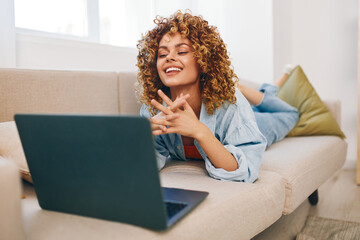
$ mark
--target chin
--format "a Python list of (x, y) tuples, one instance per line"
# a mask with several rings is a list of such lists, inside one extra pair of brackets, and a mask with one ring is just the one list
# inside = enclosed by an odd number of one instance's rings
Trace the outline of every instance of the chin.
[(170, 87), (174, 87), (182, 85), (180, 84), (179, 81), (172, 79), (165, 79), (167, 80), (162, 80), (162, 82), (165, 86)]
[(171, 83), (167, 84), (164, 84), (165, 86), (169, 88), (173, 88), (181, 86), (180, 84), (176, 84)]

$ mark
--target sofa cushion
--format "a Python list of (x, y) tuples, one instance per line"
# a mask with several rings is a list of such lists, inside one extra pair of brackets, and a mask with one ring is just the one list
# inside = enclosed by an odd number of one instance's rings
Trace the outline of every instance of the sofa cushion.
[(300, 117), (298, 122), (294, 128), (290, 131), (289, 136), (325, 135), (336, 135), (340, 137), (345, 138), (344, 134), (341, 130), (337, 122), (320, 98), (308, 80), (305, 74), (300, 66), (296, 66), (290, 74), (288, 78), (278, 91), (278, 97), (298, 109)]
[(3, 158), (9, 159), (15, 162), (21, 174), (22, 178), (32, 183), (30, 172), (29, 174), (29, 169), (24, 153), (16, 125), (14, 121), (10, 121), (8, 122), (4, 122), (0, 123), (0, 156), (5, 157)]
[(154, 231), (131, 225), (115, 222), (43, 210), (40, 209), (31, 185), (25, 184), (25, 191), (26, 197), (23, 201), (26, 234), (29, 240), (36, 239), (89, 239), (130, 239), (177, 239), (181, 240), (188, 239), (249, 239), (265, 229), (280, 217), (283, 208), (285, 192), (284, 180), (277, 174), (265, 171), (260, 172), (258, 180), (254, 183), (229, 182), (216, 180), (209, 177), (206, 172), (203, 161), (179, 162), (173, 161), (161, 171), (160, 177), (163, 186), (208, 191), (208, 197), (186, 216), (172, 227), (169, 231)]
[(302, 137), (289, 137), (272, 145), (266, 150), (263, 158), (263, 162), (261, 166), (261, 170), (274, 171), (283, 177), (286, 182), (286, 198), (283, 213), (288, 214), (295, 210), (307, 197), (330, 177), (339, 169), (341, 168), (346, 158), (347, 144), (344, 140), (336, 136), (304, 136)]
[(20, 200), (21, 193), (21, 189), (20, 178), (15, 164), (9, 160), (0, 157), (0, 221), (0, 239), (22, 240), (26, 238), (24, 232), (23, 224), (22, 219), (21, 198)]
[(40, 70), (1, 69), (0, 74), (0, 100), (1, 104), (0, 118), (0, 122), (11, 121), (16, 113), (102, 113), (106, 114), (109, 113), (113, 114), (119, 112), (118, 93), (118, 85), (117, 74), (113, 72), (70, 71)]

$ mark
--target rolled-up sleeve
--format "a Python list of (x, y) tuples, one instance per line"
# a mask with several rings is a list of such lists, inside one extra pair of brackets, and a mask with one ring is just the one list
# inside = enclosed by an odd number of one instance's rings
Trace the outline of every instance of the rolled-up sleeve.
[(169, 155), (169, 151), (166, 149), (164, 144), (160, 136), (155, 136), (155, 150), (157, 162), (158, 169), (160, 170), (165, 166), (166, 162), (167, 159)]
[(235, 158), (238, 164), (238, 168), (233, 171), (227, 171), (221, 168), (215, 168), (207, 156), (205, 162), (206, 168), (210, 176), (216, 179), (232, 181), (253, 182), (257, 179), (262, 159), (266, 146), (266, 138), (259, 132), (256, 122), (252, 121), (236, 127), (221, 141), (223, 145)]
[(214, 135), (233, 156), (236, 160), (238, 165), (237, 169), (233, 171), (227, 171), (221, 168), (214, 167), (214, 166), (204, 152), (205, 164), (208, 174), (215, 179), (232, 181), (253, 182), (258, 178), (260, 166), (261, 164), (267, 141), (259, 129), (255, 119), (254, 113), (249, 103), (243, 95), (236, 88), (236, 96), (237, 100), (235, 104), (230, 104), (228, 107), (224, 106), (218, 111), (214, 121), (214, 117), (208, 116), (205, 113), (203, 117), (205, 119), (210, 118), (208, 126)]
[[(169, 154), (169, 152), (165, 146), (165, 145), (161, 136), (154, 136), (155, 153), (156, 155), (158, 169), (160, 170), (165, 166), (167, 158), (168, 158)], [(151, 116), (151, 115), (148, 111), (146, 105), (142, 105), (141, 109), (140, 110), (140, 116), (148, 118), (152, 117)]]

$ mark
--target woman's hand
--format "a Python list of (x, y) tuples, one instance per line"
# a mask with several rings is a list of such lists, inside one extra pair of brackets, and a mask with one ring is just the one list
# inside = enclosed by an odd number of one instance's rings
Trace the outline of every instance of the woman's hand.
[(157, 91), (159, 95), (164, 101), (167, 105), (167, 107), (165, 106), (153, 99), (150, 103), (157, 108), (160, 112), (156, 115), (153, 117), (149, 119), (151, 123), (152, 129), (154, 135), (158, 135), (167, 133), (167, 127), (166, 127), (169, 123), (169, 121), (176, 119), (179, 115), (174, 113), (178, 108), (182, 108), (185, 103), (184, 99), (185, 100), (187, 99), (191, 96), (188, 95), (177, 97), (174, 102), (170, 99), (160, 90)]
[(163, 115), (162, 118), (156, 116), (150, 119), (151, 123), (156, 126), (158, 126), (157, 130), (153, 130), (153, 134), (157, 135), (169, 133), (177, 133), (183, 136), (191, 137), (196, 139), (199, 134), (204, 126), (199, 120), (191, 107), (186, 100), (191, 96), (181, 94), (173, 103), (162, 91), (158, 90), (159, 95), (170, 108), (170, 112), (166, 107), (154, 100), (151, 102), (156, 108), (160, 110)]

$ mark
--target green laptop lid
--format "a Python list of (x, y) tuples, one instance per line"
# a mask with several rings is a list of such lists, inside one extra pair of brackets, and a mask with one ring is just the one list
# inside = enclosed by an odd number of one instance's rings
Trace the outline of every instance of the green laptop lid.
[(153, 229), (166, 229), (166, 215), (156, 161), (150, 124), (146, 118), (135, 116), (106, 116), (17, 114), (15, 118), (26, 156), (40, 206), (44, 209), (70, 213), (104, 219), (125, 222)]

